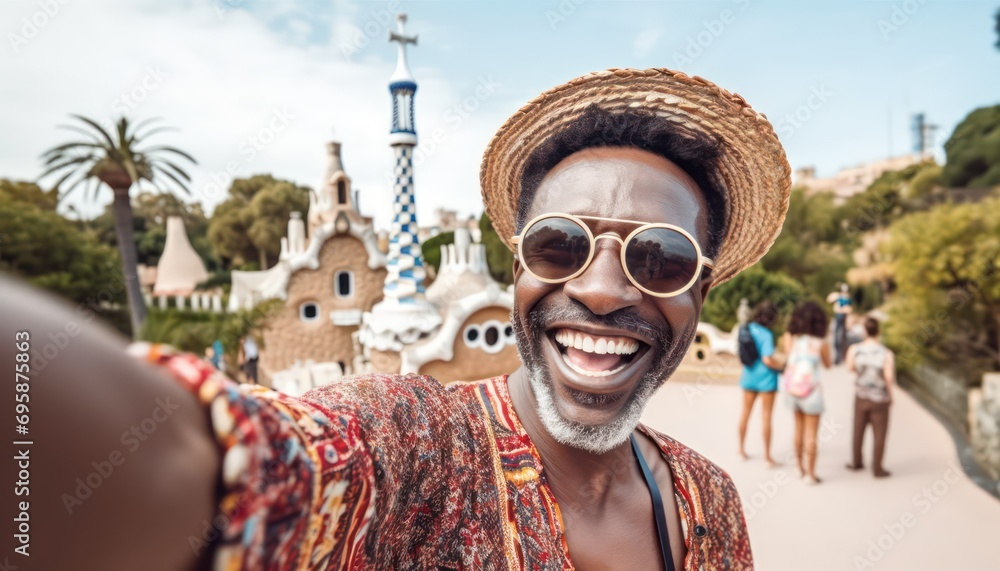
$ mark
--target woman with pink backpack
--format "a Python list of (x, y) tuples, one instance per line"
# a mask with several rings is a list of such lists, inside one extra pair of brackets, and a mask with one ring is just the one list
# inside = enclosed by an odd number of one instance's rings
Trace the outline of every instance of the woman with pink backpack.
[(800, 473), (807, 483), (816, 484), (821, 481), (815, 473), (820, 415), (825, 409), (820, 378), (820, 367), (829, 368), (831, 363), (830, 349), (825, 339), (827, 331), (828, 319), (822, 308), (814, 302), (808, 301), (798, 305), (794, 311), (782, 341), (787, 360), (782, 380), (782, 391), (786, 393), (786, 401), (795, 414), (794, 449)]

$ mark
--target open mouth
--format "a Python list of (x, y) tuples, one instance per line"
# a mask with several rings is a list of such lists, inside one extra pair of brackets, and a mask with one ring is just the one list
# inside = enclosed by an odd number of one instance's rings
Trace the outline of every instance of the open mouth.
[(569, 328), (561, 328), (554, 331), (553, 338), (566, 365), (578, 374), (589, 377), (607, 377), (625, 369), (637, 356), (646, 345), (634, 338), (622, 336), (610, 336), (596, 335)]

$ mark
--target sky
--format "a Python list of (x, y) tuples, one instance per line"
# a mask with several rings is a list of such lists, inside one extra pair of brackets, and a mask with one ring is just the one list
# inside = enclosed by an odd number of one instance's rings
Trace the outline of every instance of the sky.
[[(957, 123), (973, 108), (1000, 103), (1000, 59), (993, 22), (1000, 0), (802, 1), (735, 0), (695, 1), (533, 0), (529, 1), (389, 0), (6, 0), (0, 4), (0, 95), (0, 178), (35, 181), (43, 169), (39, 157), (46, 149), (74, 138), (74, 133), (58, 128), (75, 112), (107, 123), (124, 114), (134, 121), (158, 116), (178, 130), (157, 135), (149, 142), (179, 146), (197, 158), (189, 200), (202, 202), (210, 210), (224, 199), (230, 179), (266, 172), (317, 189), (321, 183), (327, 140), (342, 141), (345, 170), (360, 193), (360, 208), (384, 228), (391, 222), (392, 152), (387, 143), (391, 108), (387, 85), (396, 62), (396, 48), (386, 40), (397, 13), (408, 13), (407, 32), (418, 35), (418, 45), (409, 49), (410, 66), (417, 80), (416, 124), (421, 143), (415, 155), (415, 183), (419, 223), (432, 224), (435, 209), (443, 207), (477, 215), (482, 211), (478, 177), (482, 153), (496, 129), (534, 95), (588, 72), (614, 67), (669, 67), (706, 78), (741, 95), (771, 119), (793, 167), (814, 166), (822, 177), (841, 168), (911, 151), (910, 117), (920, 111), (939, 129), (934, 143), (938, 153)], [(99, 214), (112, 197), (105, 189), (94, 200), (78, 191), (63, 201), (85, 218)]]

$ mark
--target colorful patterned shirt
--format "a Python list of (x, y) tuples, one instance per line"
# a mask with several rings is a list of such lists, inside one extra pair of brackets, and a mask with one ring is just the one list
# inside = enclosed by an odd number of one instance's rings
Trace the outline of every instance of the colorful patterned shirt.
[[(231, 571), (266, 569), (382, 569), (573, 570), (558, 504), (548, 484), (541, 458), (514, 412), (505, 377), (444, 386), (428, 376), (375, 374), (347, 378), (295, 398), (257, 386), (237, 385), (194, 356), (175, 354), (163, 347), (138, 344), (129, 351), (167, 369), (208, 407), (215, 435), (221, 447), (223, 491), (217, 516), (201, 537), (188, 538), (193, 549), (215, 548), (215, 569)], [(754, 567), (739, 495), (729, 476), (710, 461), (669, 437), (640, 425), (639, 429), (657, 444), (671, 469), (687, 550), (683, 570), (745, 570)]]

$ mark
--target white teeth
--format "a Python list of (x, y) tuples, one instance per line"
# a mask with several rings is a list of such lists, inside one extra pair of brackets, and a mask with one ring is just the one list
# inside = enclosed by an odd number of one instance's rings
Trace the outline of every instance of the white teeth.
[(590, 353), (628, 355), (635, 353), (639, 347), (639, 343), (631, 339), (619, 337), (611, 338), (596, 336), (591, 336), (563, 329), (557, 332), (554, 339), (563, 346), (570, 347)]
[(599, 338), (594, 345), (594, 353), (599, 354), (607, 354), (607, 347), (608, 343), (606, 339), (602, 338)]

